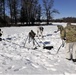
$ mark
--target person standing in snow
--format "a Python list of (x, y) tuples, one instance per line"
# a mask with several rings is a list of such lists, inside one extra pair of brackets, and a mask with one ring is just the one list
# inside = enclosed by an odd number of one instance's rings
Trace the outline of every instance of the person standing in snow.
[(67, 23), (67, 25), (64, 29), (60, 31), (61, 38), (65, 40), (66, 44), (66, 59), (71, 60), (74, 62), (76, 62), (76, 26), (75, 25), (71, 25), (71, 23)]
[[(43, 39), (43, 31), (45, 29), (41, 26), (37, 28), (37, 34), (38, 38), (40, 35)], [(40, 34), (39, 35), (39, 33), (40, 33)]]
[(60, 25), (57, 25), (58, 29), (57, 31), (61, 31), (60, 32), (62, 43), (62, 47), (64, 47), (66, 34), (64, 27)]

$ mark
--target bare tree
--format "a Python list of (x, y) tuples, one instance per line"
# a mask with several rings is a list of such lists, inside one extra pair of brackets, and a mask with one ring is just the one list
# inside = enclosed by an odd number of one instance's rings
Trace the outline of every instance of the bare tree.
[(42, 0), (43, 2), (44, 10), (47, 20), (47, 24), (49, 24), (49, 19), (52, 19), (52, 14), (55, 13), (59, 13), (58, 10), (54, 9), (51, 8), (53, 8), (54, 0)]
[(8, 0), (7, 3), (7, 5), (10, 11), (10, 15), (11, 23), (12, 24), (13, 17), (12, 12), (12, 0)]
[(2, 17), (5, 21), (5, 0), (0, 0), (0, 17)]
[[(22, 4), (21, 8), (22, 6), (21, 12), (22, 16), (21, 14), (22, 18), (21, 16), (22, 20), (24, 18), (27, 20), (25, 20), (27, 24), (34, 24), (35, 21), (38, 13), (37, 12), (38, 4), (38, 0), (22, 0)], [(23, 15), (24, 15), (24, 16), (23, 17)]]
[(26, 22), (28, 25), (29, 23), (28, 24), (29, 20), (30, 16), (29, 18), (30, 10), (31, 2), (28, 0), (22, 0), (21, 3), (21, 22), (24, 22), (22, 23)]
[(13, 0), (13, 2), (11, 3), (13, 3), (12, 7), (13, 13), (13, 17), (15, 24), (17, 24), (17, 20), (18, 10), (18, 6), (19, 2), (18, 4), (19, 0)]
[(37, 20), (38, 10), (38, 0), (32, 0), (33, 1), (32, 4), (31, 16), (30, 14), (32, 24), (34, 24), (35, 20)]
[(41, 9), (41, 5), (39, 4), (37, 8), (37, 21), (41, 22), (40, 21), (40, 20), (42, 13)]
[(15, 22), (13, 23), (17, 24), (17, 18), (18, 10), (19, 0), (8, 0), (8, 4), (7, 4), (9, 8), (10, 11), (11, 23)]
[(0, 18), (2, 15), (2, 8), (3, 4), (2, 6), (2, 0), (0, 0)]

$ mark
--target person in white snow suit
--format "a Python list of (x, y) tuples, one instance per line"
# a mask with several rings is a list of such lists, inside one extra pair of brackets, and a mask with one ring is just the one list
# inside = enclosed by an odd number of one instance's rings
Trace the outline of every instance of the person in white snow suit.
[(41, 26), (37, 28), (37, 34), (38, 38), (40, 35), (43, 39), (43, 31), (45, 29)]

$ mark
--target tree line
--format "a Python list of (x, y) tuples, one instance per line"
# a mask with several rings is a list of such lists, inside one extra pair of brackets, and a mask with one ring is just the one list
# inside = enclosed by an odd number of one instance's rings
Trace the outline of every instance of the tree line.
[(57, 19), (49, 20), (52, 22), (65, 22), (76, 23), (76, 17), (63, 17), (65, 18)]
[(47, 24), (49, 24), (49, 20), (52, 19), (52, 14), (55, 13), (59, 13), (58, 10), (54, 9), (53, 8), (54, 0), (42, 0), (43, 3), (41, 4), (40, 5), (39, 0), (0, 0), (0, 26), (4, 24), (5, 25), (18, 25), (19, 22), (21, 25), (27, 24), (28, 25), (32, 25), (30, 24), (34, 25), (36, 22), (40, 23), (41, 22), (41, 18), (42, 20), (44, 15), (45, 18), (46, 16)]

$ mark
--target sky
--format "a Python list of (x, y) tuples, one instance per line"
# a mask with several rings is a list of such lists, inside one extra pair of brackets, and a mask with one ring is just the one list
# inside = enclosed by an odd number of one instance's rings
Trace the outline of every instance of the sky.
[[(76, 0), (54, 0), (54, 4), (53, 8), (57, 9), (60, 13), (61, 14), (54, 14), (54, 18), (57, 19), (57, 18), (70, 17), (76, 17)], [(40, 3), (42, 3), (41, 0), (40, 1)]]

